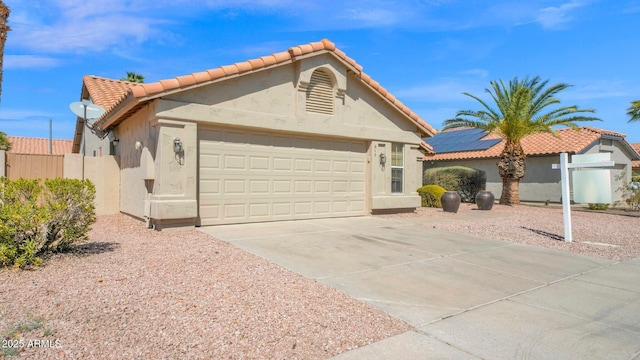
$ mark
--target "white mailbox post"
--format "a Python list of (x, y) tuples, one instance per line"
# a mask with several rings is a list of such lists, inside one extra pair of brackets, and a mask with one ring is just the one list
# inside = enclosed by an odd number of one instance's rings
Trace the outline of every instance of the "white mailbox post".
[[(595, 168), (610, 167), (615, 165), (611, 158), (609, 153), (605, 153), (576, 155), (572, 156), (573, 163), (568, 163), (568, 153), (560, 153), (560, 164), (552, 164), (552, 169), (560, 169), (561, 173), (562, 200), (564, 228), (564, 240), (567, 242), (572, 242), (572, 234), (570, 205), (571, 201), (570, 196), (570, 186), (569, 169)], [(611, 187), (609, 170), (603, 169), (595, 169), (593, 170), (575, 171), (573, 179), (574, 187), (574, 201), (577, 203), (611, 203)]]

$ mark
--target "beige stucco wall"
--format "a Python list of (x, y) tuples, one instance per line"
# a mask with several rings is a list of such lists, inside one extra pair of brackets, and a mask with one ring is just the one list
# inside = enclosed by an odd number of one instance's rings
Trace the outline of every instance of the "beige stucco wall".
[[(244, 128), (249, 131), (263, 129), (282, 132), (335, 137), (370, 141), (370, 167), (367, 187), (371, 189), (368, 201), (371, 209), (409, 208), (419, 206), (420, 200), (416, 192), (421, 183), (422, 155), (418, 146), (421, 139), (416, 126), (407, 117), (368, 88), (353, 74), (348, 72), (344, 65), (331, 56), (324, 55), (298, 61), (289, 65), (242, 76), (219, 83), (165, 97), (157, 101), (158, 124), (163, 128), (164, 140), (168, 145), (173, 137), (197, 136), (197, 125), (190, 127), (186, 133), (182, 125), (196, 123), (206, 125), (214, 124)], [(318, 67), (331, 71), (335, 80), (336, 94), (334, 115), (307, 113), (305, 109), (305, 82)], [(405, 144), (405, 194), (390, 194), (391, 169), (389, 165), (384, 168), (379, 167), (377, 156), (381, 144), (386, 144), (385, 151), (390, 152), (392, 142)], [(188, 180), (197, 173), (197, 167), (191, 169), (188, 165), (197, 163), (197, 150), (190, 154), (187, 150), (184, 161), (187, 165), (181, 168), (184, 174), (174, 173), (170, 177), (164, 169), (161, 174), (169, 179), (179, 180), (186, 185), (182, 197), (190, 200), (196, 186)], [(173, 190), (162, 187), (156, 189), (164, 192)], [(175, 168), (176, 164), (171, 164), (168, 169)], [(167, 152), (167, 158), (173, 156)], [(171, 123), (166, 128), (162, 125)]]
[[(120, 211), (139, 218), (144, 218), (148, 211), (148, 199), (153, 190), (155, 174), (155, 165), (154, 161), (157, 143), (157, 128), (153, 126), (150, 121), (153, 107), (145, 107), (125, 122), (119, 125), (115, 132), (119, 140), (117, 151), (120, 161)], [(141, 144), (140, 148), (136, 148), (136, 141)]]
[[(548, 201), (556, 203), (561, 203), (561, 191), (560, 170), (552, 170), (552, 164), (559, 164), (559, 155), (549, 156), (528, 156), (526, 162), (526, 171), (525, 176), (520, 183), (520, 201), (543, 202)], [(631, 162), (629, 153), (619, 141), (614, 141), (612, 146), (600, 145), (599, 141), (581, 152), (589, 154), (603, 152), (610, 152), (613, 160), (616, 164), (615, 168), (610, 168), (611, 172), (612, 196), (613, 203), (621, 200), (621, 194), (617, 190), (623, 182), (615, 179), (615, 177), (626, 170), (626, 181), (631, 181)], [(497, 163), (499, 159), (479, 159), (431, 162), (427, 158), (424, 162), (424, 169), (447, 166), (465, 166), (485, 171), (487, 178), (487, 190), (491, 190), (498, 199), (501, 195), (502, 181), (498, 174)]]
[(92, 157), (84, 157), (80, 154), (64, 154), (64, 177), (76, 179), (89, 179), (94, 185), (96, 190), (96, 194), (94, 202), (97, 215), (117, 214), (120, 210), (120, 206), (119, 202), (120, 196), (120, 178), (118, 161), (114, 156)]
[[(421, 183), (423, 153), (419, 150), (420, 135), (411, 120), (364, 85), (339, 61), (328, 54), (301, 60), (288, 65), (241, 76), (195, 89), (174, 94), (155, 100), (119, 126), (114, 133), (119, 142), (116, 152), (120, 159), (120, 211), (142, 218), (152, 218), (156, 228), (178, 225), (193, 225), (198, 213), (197, 195), (198, 167), (198, 127), (215, 126), (232, 127), (248, 131), (263, 130), (356, 140), (365, 140), (369, 147), (369, 167), (367, 171), (368, 209), (412, 208), (421, 205), (416, 190)], [(318, 65), (330, 71), (335, 81), (335, 115), (306, 113), (305, 108), (305, 83)], [(405, 185), (403, 194), (391, 194), (391, 166), (379, 167), (379, 151), (385, 151), (389, 160), (392, 142), (405, 144)], [(185, 149), (177, 155), (173, 149), (174, 138), (179, 138)], [(143, 143), (142, 149), (135, 149), (136, 140)]]
[(86, 179), (90, 180), (95, 185), (96, 191), (96, 195), (95, 202), (97, 215), (117, 214), (120, 210), (120, 180), (119, 167), (117, 160), (114, 156), (104, 156), (100, 157), (85, 157), (84, 170)]

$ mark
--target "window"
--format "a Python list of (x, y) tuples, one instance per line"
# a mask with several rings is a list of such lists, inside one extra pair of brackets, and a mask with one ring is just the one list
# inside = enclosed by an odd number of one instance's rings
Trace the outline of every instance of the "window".
[(404, 145), (402, 144), (392, 144), (391, 161), (391, 193), (403, 193), (403, 184), (404, 162), (404, 153), (403, 155)]
[(320, 69), (313, 71), (306, 93), (306, 111), (309, 112), (318, 113), (328, 115), (333, 115), (334, 107), (334, 99), (333, 82), (331, 77), (325, 70)]

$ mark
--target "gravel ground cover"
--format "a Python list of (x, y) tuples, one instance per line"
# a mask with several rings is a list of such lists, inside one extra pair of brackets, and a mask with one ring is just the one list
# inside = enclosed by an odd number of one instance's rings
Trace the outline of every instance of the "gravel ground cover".
[(47, 260), (44, 267), (26, 271), (0, 268), (0, 333), (3, 343), (1, 356), (14, 359), (315, 359), (325, 358), (410, 330), (409, 325), (331, 288), (270, 263), (265, 260), (192, 229), (157, 232), (145, 229), (142, 223), (121, 215), (100, 217), (90, 234), (91, 241), (74, 254), (57, 255)]
[[(415, 213), (391, 215), (385, 215), (391, 217), (408, 217), (427, 220), (423, 226), (444, 230), (475, 235), (482, 237), (546, 247), (589, 256), (620, 261), (640, 257), (640, 217), (635, 213), (627, 213), (620, 211), (615, 214), (611, 214), (571, 209), (573, 242), (564, 242), (564, 229), (562, 208), (557, 206), (541, 206), (519, 205), (513, 206), (495, 205), (490, 211), (494, 217), (486, 218), (475, 204), (461, 204), (458, 213), (448, 213), (436, 208), (419, 208)], [(445, 221), (434, 222), (434, 217)]]

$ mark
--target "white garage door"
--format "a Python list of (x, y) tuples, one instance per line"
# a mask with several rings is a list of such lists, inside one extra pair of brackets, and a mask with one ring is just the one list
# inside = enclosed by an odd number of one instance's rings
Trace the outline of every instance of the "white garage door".
[(362, 142), (350, 142), (304, 137), (296, 137), (272, 134), (226, 130), (199, 130), (199, 215), (200, 225), (209, 225), (299, 219), (365, 215), (365, 178), (366, 144)]

